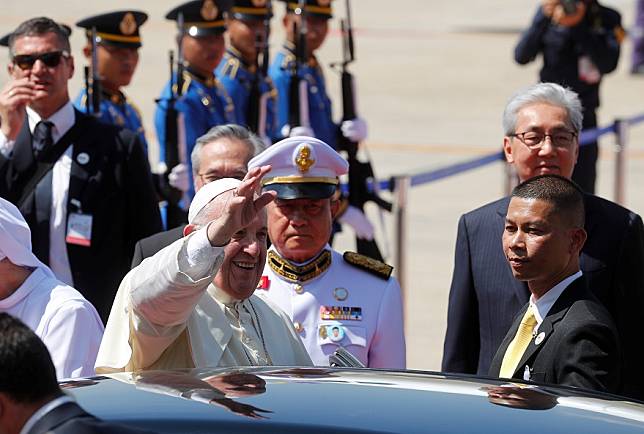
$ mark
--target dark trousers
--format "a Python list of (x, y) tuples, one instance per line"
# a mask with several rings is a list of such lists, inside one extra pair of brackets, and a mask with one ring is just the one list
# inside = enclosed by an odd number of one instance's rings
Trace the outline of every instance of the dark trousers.
[[(575, 182), (586, 192), (590, 194), (595, 194), (596, 170), (596, 163), (598, 156), (598, 145), (596, 141), (580, 147), (578, 159), (571, 179)], [(584, 110), (583, 117), (583, 129), (591, 129), (597, 127), (597, 121), (595, 109)]]

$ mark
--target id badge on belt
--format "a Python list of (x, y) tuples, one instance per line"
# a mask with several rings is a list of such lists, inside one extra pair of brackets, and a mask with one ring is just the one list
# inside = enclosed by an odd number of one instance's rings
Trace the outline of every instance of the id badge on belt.
[(68, 217), (66, 237), (66, 243), (89, 247), (91, 245), (92, 215), (76, 212), (74, 213), (70, 213)]

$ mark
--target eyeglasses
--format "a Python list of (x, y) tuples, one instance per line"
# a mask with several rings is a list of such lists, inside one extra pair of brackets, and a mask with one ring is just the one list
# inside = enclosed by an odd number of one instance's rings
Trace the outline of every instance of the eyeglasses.
[(64, 51), (57, 51), (28, 55), (17, 55), (13, 56), (12, 62), (23, 70), (27, 70), (31, 69), (37, 60), (41, 60), (47, 67), (54, 67), (58, 66), (62, 58), (68, 59), (69, 53), (63, 50)]
[(567, 148), (573, 145), (577, 132), (565, 131), (558, 131), (551, 134), (547, 134), (538, 132), (526, 132), (510, 134), (510, 137), (516, 137), (530, 149), (535, 150), (540, 149), (544, 144), (547, 137), (550, 137), (551, 143), (553, 147), (562, 148)]

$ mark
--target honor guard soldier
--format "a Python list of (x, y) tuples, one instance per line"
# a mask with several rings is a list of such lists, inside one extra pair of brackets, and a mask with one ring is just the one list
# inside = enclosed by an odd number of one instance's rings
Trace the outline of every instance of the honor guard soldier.
[[(194, 194), (190, 156), (196, 140), (214, 126), (236, 122), (233, 102), (220, 82), (215, 78), (214, 71), (221, 60), (225, 49), (224, 34), (226, 27), (222, 0), (196, 0), (182, 4), (167, 13), (166, 19), (176, 21), (178, 30), (178, 52), (177, 67), (170, 81), (163, 89), (155, 113), (155, 126), (158, 140), (161, 161), (169, 165), (168, 169), (173, 169), (169, 177), (171, 186), (188, 193), (191, 198)], [(166, 148), (169, 144), (168, 111), (170, 104), (177, 113), (177, 139), (181, 164), (172, 167), (172, 163), (166, 160)]]
[(267, 73), (269, 60), (268, 41), (270, 21), (272, 16), (271, 3), (266, 0), (234, 0), (228, 22), (228, 32), (230, 45), (216, 71), (217, 76), (234, 102), (237, 123), (246, 126), (262, 138), (268, 146), (276, 136), (276, 118), (275, 107), (277, 94)]
[(90, 61), (90, 68), (86, 70), (85, 87), (76, 98), (74, 105), (78, 110), (95, 116), (102, 122), (119, 126), (135, 132), (139, 137), (147, 153), (147, 142), (140, 112), (120, 89), (130, 84), (138, 63), (141, 44), (140, 27), (148, 18), (147, 14), (133, 10), (122, 10), (89, 17), (79, 21), (75, 24), (86, 31), (87, 42), (83, 49), (83, 53)]
[(366, 366), (385, 368), (405, 368), (406, 360), (400, 287), (396, 279), (390, 276), (393, 267), (353, 252), (340, 253), (332, 249), (327, 242), (331, 233), (332, 213), (339, 204), (331, 199), (338, 183), (338, 177), (347, 173), (348, 164), (336, 151), (322, 141), (310, 137), (298, 136), (285, 139), (273, 145), (249, 162), (249, 170), (269, 164), (273, 168), (262, 180), (263, 191), (274, 190), (277, 194), (276, 200), (268, 205), (268, 232), (272, 244), (267, 255), (267, 262), (256, 293), (276, 304), (289, 315), (315, 365), (329, 366), (329, 357), (340, 346), (352, 353)]
[[(282, 49), (276, 56), (269, 70), (269, 74), (278, 92), (278, 126), (283, 137), (303, 133), (314, 136), (336, 148), (338, 126), (333, 122), (331, 102), (327, 94), (323, 71), (315, 55), (316, 50), (324, 43), (328, 30), (328, 21), (332, 16), (331, 0), (286, 0), (286, 13), (283, 19), (287, 40)], [(361, 117), (342, 122), (341, 131), (344, 136), (355, 142), (361, 142), (367, 135), (367, 124)], [(306, 92), (301, 91), (306, 86)], [(298, 82), (295, 86), (294, 79)]]

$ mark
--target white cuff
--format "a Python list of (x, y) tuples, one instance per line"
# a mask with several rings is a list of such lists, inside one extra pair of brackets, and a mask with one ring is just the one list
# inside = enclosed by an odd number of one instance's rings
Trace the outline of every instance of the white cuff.
[(184, 273), (194, 280), (198, 280), (209, 274), (217, 258), (223, 251), (223, 247), (216, 247), (211, 245), (207, 235), (207, 225), (189, 236), (185, 245), (185, 255), (179, 255), (179, 270)]

